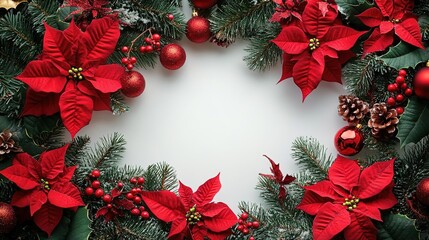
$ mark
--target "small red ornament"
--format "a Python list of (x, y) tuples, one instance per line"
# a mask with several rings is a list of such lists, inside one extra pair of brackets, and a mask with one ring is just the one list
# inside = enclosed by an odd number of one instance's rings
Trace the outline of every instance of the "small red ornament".
[(208, 20), (206, 18), (198, 16), (195, 16), (190, 19), (187, 23), (187, 30), (186, 35), (189, 40), (195, 43), (202, 43), (207, 41), (211, 37), (210, 24)]
[(197, 8), (203, 9), (207, 9), (212, 7), (217, 4), (217, 0), (192, 0), (193, 5)]
[(429, 64), (428, 62), (427, 66), (421, 69), (415, 74), (414, 81), (414, 91), (416, 96), (426, 99), (429, 99)]
[(136, 71), (129, 71), (124, 73), (120, 80), (122, 88), (121, 89), (122, 93), (126, 96), (132, 98), (139, 96), (142, 94), (145, 88), (145, 80), (143, 76), (143, 75)]
[(426, 179), (421, 180), (416, 189), (416, 196), (417, 200), (426, 206), (429, 206), (429, 178), (424, 178)]
[(336, 133), (334, 141), (336, 149), (341, 155), (350, 156), (354, 155), (358, 153), (362, 150), (363, 146), (364, 138), (362, 131), (360, 129), (359, 125), (357, 126), (347, 126), (342, 128)]
[(186, 60), (186, 55), (185, 51), (180, 45), (172, 43), (167, 45), (163, 47), (160, 53), (160, 61), (163, 66), (167, 69), (172, 70), (176, 70), (182, 67), (184, 64)]
[(10, 204), (0, 202), (0, 234), (4, 234), (8, 233), (14, 229), (16, 225), (17, 221), (17, 218), (15, 212), (13, 208)]

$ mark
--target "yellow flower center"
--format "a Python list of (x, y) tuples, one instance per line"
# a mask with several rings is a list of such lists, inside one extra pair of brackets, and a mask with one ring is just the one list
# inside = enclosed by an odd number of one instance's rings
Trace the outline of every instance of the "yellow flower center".
[(41, 187), (46, 190), (50, 190), (50, 186), (48, 181), (46, 181), (43, 179), (39, 180), (41, 181)]
[(400, 21), (400, 19), (391, 19), (390, 22), (395, 23), (399, 23)]
[(315, 38), (311, 38), (309, 41), (309, 47), (311, 51), (312, 51), (319, 47), (320, 45), (319, 39)]
[(72, 68), (69, 70), (68, 71), (69, 75), (68, 78), (70, 79), (77, 80), (75, 81), (83, 80), (83, 75), (82, 77), (81, 72), (84, 70), (80, 67), (78, 68), (74, 67), (70, 67)]
[(344, 203), (342, 205), (347, 207), (347, 210), (351, 211), (356, 208), (360, 200), (354, 196), (350, 197), (352, 198), (346, 198), (344, 199)]
[(202, 216), (201, 215), (200, 213), (196, 211), (196, 206), (193, 206), (186, 214), (187, 222), (191, 225), (193, 225), (200, 221)]

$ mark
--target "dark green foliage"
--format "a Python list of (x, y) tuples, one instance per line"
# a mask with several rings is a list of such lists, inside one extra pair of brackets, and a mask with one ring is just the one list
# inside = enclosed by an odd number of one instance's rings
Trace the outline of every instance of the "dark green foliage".
[(29, 14), (33, 17), (33, 22), (32, 20), (33, 27), (41, 38), (42, 38), (43, 34), (45, 30), (43, 23), (44, 22), (46, 22), (51, 26), (55, 27), (55, 18), (51, 16), (55, 15), (60, 5), (56, 0), (34, 0), (29, 3), (28, 10)]
[(143, 174), (145, 178), (145, 189), (150, 191), (159, 190), (174, 190), (177, 188), (178, 180), (176, 179), (176, 175), (175, 170), (171, 166), (166, 163), (156, 163), (158, 164), (149, 165), (147, 169)]
[(118, 91), (118, 92), (111, 94), (110, 99), (111, 97), (111, 105), (112, 111), (114, 115), (120, 115), (123, 113), (127, 112), (129, 109), (129, 107), (125, 104), (125, 100), (122, 94)]

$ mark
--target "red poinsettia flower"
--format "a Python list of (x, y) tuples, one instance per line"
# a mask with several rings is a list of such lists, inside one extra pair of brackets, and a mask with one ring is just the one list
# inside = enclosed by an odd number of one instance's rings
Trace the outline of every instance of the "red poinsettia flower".
[(294, 81), (300, 88), (304, 99), (316, 88), (322, 79), (331, 82), (337, 82), (341, 83), (341, 65), (354, 55), (348, 50), (352, 48), (360, 36), (364, 33), (342, 25), (338, 25), (337, 17), (338, 13), (336, 5), (329, 4), (325, 2), (318, 2), (312, 1), (307, 4), (302, 15), (302, 27), (294, 26), (284, 26), (277, 38), (272, 41), (284, 52), (283, 63), (283, 74), (280, 81), (293, 76)]
[(117, 217), (121, 217), (124, 216), (123, 209), (127, 210), (131, 210), (135, 207), (134, 203), (130, 200), (126, 199), (122, 197), (122, 192), (116, 188), (114, 188), (111, 192), (110, 196), (112, 197), (111, 201), (107, 205), (102, 207), (98, 210), (96, 214), (96, 218), (103, 216), (105, 221), (106, 222), (107, 222), (111, 221)]
[(180, 182), (179, 192), (179, 196), (170, 191), (146, 192), (141, 193), (144, 201), (155, 216), (165, 222), (172, 222), (171, 229), (168, 238), (181, 240), (188, 236), (194, 240), (203, 240), (207, 238), (211, 240), (222, 240), (229, 236), (231, 227), (237, 223), (237, 217), (225, 203), (220, 202), (216, 203), (212, 202), (214, 197), (221, 187), (219, 179), (219, 174), (217, 176), (207, 181), (196, 190), (195, 194), (191, 189)]
[(77, 24), (84, 32), (89, 24), (93, 19), (101, 18), (109, 15), (113, 13), (111, 8), (105, 7), (109, 4), (109, 0), (66, 0), (62, 6), (77, 7), (77, 9), (69, 14), (74, 15), (80, 14), (77, 19)]
[(411, 12), (414, 2), (409, 0), (374, 0), (378, 7), (373, 7), (366, 10), (357, 16), (365, 25), (374, 28), (374, 30), (369, 38), (364, 42), (363, 51), (364, 56), (370, 53), (384, 50), (393, 44), (394, 40), (394, 34), (402, 40), (410, 44), (423, 49), (422, 38), (419, 25), (415, 17)]
[(347, 159), (339, 155), (329, 170), (328, 175), (329, 180), (323, 180), (311, 186), (305, 187), (305, 192), (301, 203), (296, 207), (311, 215), (316, 215), (313, 224), (313, 231), (314, 239), (331, 239), (336, 235), (343, 231), (345, 239), (376, 239), (377, 230), (370, 219), (382, 221), (380, 211), (389, 209), (395, 205), (397, 201), (393, 193), (394, 159), (383, 162), (378, 162), (367, 168), (362, 171), (356, 161)]
[(62, 32), (45, 24), (46, 30), (44, 38), (42, 55), (40, 60), (35, 60), (29, 63), (21, 74), (15, 78), (29, 85), (22, 115), (50, 115), (60, 112), (63, 123), (73, 137), (79, 130), (90, 122), (93, 110), (111, 110), (110, 103), (110, 94), (121, 89), (120, 78), (124, 72), (124, 68), (116, 64), (105, 65), (107, 59), (114, 50), (120, 34), (118, 21), (108, 17), (92, 22), (84, 33), (72, 22), (68, 28)]
[(275, 22), (286, 23), (290, 23), (294, 21), (295, 20), (302, 21), (302, 19), (301, 15), (304, 8), (306, 4), (306, 0), (273, 0), (273, 2), (277, 4), (277, 7), (275, 8), (275, 12), (272, 16), (270, 20), (270, 21)]
[(29, 206), (30, 213), (36, 225), (41, 229), (50, 235), (61, 219), (63, 214), (63, 209), (68, 208), (75, 209), (76, 207), (85, 205), (81, 198), (81, 194), (77, 187), (70, 182), (76, 168), (76, 166), (70, 167), (66, 167), (64, 163), (65, 155), (68, 145), (58, 149), (42, 153), (38, 161), (26, 153), (19, 154), (14, 158), (12, 166), (0, 171), (3, 176), (16, 184), (19, 189), (13, 194), (11, 205), (22, 208)]
[(270, 169), (272, 173), (272, 175), (266, 174), (260, 174), (261, 176), (266, 177), (273, 180), (279, 184), (279, 196), (278, 196), (281, 201), (284, 201), (287, 195), (287, 194), (286, 190), (284, 186), (289, 184), (295, 180), (296, 178), (292, 176), (288, 175), (284, 176), (280, 169), (279, 164), (277, 164), (271, 159), (268, 156), (264, 155), (270, 162), (271, 163), (271, 167)]

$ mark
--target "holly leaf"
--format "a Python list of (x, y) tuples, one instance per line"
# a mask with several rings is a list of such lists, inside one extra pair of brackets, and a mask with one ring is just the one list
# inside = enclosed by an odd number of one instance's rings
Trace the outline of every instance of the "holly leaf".
[(346, 210), (344, 206), (337, 204), (333, 204), (328, 202), (321, 208), (319, 212), (316, 216), (313, 223), (313, 234), (315, 240), (322, 239), (332, 239), (336, 235), (344, 230), (351, 222), (350, 215), (348, 211)]
[(366, 199), (374, 196), (380, 193), (392, 182), (394, 174), (394, 159), (389, 160), (381, 162), (377, 162), (366, 168), (362, 172), (360, 176), (359, 183), (359, 192), (358, 196), (362, 199)]
[(371, 4), (369, 1), (361, 0), (337, 0), (335, 1), (338, 6), (339, 11), (351, 22), (353, 26), (356, 26), (360, 28), (358, 29), (362, 29), (365, 25), (357, 18), (359, 17), (356, 16), (375, 5)]
[(92, 230), (90, 227), (91, 225), (91, 221), (88, 215), (88, 209), (85, 207), (80, 207), (73, 216), (71, 220), (71, 222), (69, 226), (69, 231), (68, 231), (66, 240), (81, 240), (88, 239), (90, 234)]
[(414, 239), (419, 239), (419, 232), (415, 226), (415, 220), (410, 219), (403, 215), (397, 214), (390, 214), (392, 213), (383, 215), (383, 222), (376, 222), (376, 226), (378, 229), (377, 239), (382, 240), (393, 240)]
[(405, 69), (410, 67), (415, 68), (419, 64), (426, 61), (429, 57), (429, 52), (423, 49), (421, 49), (401, 41), (400, 43), (395, 46), (390, 48), (388, 52), (380, 57), (381, 60), (385, 62), (385, 64), (389, 66), (398, 70), (405, 68)]
[(401, 143), (401, 148), (410, 143), (416, 143), (424, 137), (429, 134), (429, 102), (418, 98), (414, 98), (410, 98), (409, 102), (399, 122), (397, 138), (399, 138)]
[(202, 206), (206, 204), (211, 202), (216, 194), (218, 193), (221, 188), (221, 184), (219, 179), (220, 173), (216, 176), (208, 180), (197, 189), (193, 196), (194, 201), (197, 206)]

